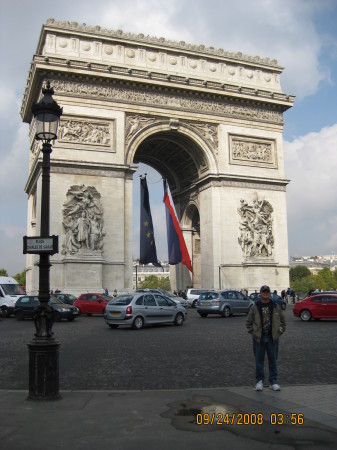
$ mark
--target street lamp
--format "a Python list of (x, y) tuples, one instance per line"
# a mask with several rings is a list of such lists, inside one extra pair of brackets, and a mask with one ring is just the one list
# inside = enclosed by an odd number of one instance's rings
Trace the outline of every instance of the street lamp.
[[(50, 254), (58, 253), (58, 248), (39, 250), (40, 257), (39, 262), (39, 299), (40, 303), (34, 319), (36, 329), (35, 338), (28, 344), (29, 352), (29, 391), (28, 400), (55, 400), (60, 398), (59, 389), (59, 343), (53, 337), (52, 327), (53, 323), (53, 312), (49, 305), (50, 293), (49, 271), (50, 267)], [(35, 140), (42, 140), (42, 151), (43, 155), (42, 170), (41, 209), (40, 234), (41, 242), (48, 241), (49, 237), (50, 206), (50, 155), (52, 151), (51, 141), (56, 139), (59, 120), (63, 110), (53, 99), (54, 92), (48, 80), (46, 87), (42, 89), (43, 97), (39, 102), (33, 104), (32, 110), (35, 120), (36, 127)]]

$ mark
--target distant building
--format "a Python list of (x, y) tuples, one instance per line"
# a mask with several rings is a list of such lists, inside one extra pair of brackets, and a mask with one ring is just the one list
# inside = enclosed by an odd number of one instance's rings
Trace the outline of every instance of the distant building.
[(133, 264), (133, 289), (137, 289), (142, 281), (144, 281), (147, 276), (154, 275), (160, 278), (165, 278), (170, 277), (170, 265), (166, 262), (161, 262), (162, 267), (156, 267), (151, 264), (146, 265), (140, 264), (134, 261)]
[(337, 268), (337, 256), (334, 251), (329, 255), (305, 256), (291, 256), (289, 264), (291, 268), (300, 265), (306, 266), (310, 270), (312, 274), (316, 275), (319, 271), (326, 267), (328, 267), (331, 271), (335, 271)]

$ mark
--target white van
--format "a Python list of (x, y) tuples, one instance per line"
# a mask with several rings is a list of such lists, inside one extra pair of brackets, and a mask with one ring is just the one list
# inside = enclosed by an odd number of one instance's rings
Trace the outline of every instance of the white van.
[(207, 292), (213, 291), (214, 289), (193, 288), (189, 288), (187, 291), (186, 296), (187, 294), (187, 300), (188, 304), (194, 308), (196, 308), (199, 297), (202, 293)]
[(14, 314), (15, 310), (15, 306), (16, 300), (21, 296), (25, 294), (22, 289), (18, 283), (14, 278), (8, 277), (0, 276), (0, 305), (1, 315), (4, 317), (10, 317), (10, 315)]

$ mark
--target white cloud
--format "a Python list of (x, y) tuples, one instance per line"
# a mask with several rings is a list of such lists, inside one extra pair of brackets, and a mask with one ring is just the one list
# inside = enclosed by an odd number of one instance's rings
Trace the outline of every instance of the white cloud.
[(286, 176), (291, 180), (287, 190), (287, 198), (290, 247), (293, 253), (300, 254), (329, 252), (337, 249), (337, 236), (336, 232), (337, 216), (336, 205), (337, 201), (336, 184), (337, 162), (337, 124), (330, 127), (326, 127), (317, 133), (310, 133), (291, 142), (284, 142)]

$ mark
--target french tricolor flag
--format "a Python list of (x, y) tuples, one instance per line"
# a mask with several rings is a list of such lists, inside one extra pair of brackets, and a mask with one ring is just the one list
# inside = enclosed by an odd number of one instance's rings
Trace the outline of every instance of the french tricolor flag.
[(171, 196), (168, 184), (164, 179), (164, 197), (163, 201), (166, 206), (167, 237), (168, 239), (168, 256), (170, 265), (175, 265), (181, 262), (183, 264), (193, 273), (191, 261), (186, 245), (178, 220), (176, 214), (173, 204), (171, 201)]

